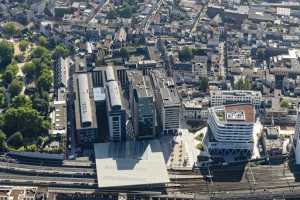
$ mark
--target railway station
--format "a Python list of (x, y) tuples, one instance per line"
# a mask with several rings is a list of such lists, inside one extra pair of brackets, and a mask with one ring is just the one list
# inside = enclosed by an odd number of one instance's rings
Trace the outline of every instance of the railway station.
[(154, 186), (163, 185), (169, 182), (168, 174), (159, 140), (147, 140), (145, 141), (127, 141), (123, 143), (99, 143), (94, 145), (97, 175), (99, 188), (127, 187), (136, 186)]

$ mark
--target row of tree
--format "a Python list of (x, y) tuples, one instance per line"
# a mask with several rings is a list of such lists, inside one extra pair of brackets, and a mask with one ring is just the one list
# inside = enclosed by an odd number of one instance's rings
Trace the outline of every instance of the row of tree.
[(194, 56), (202, 56), (206, 55), (206, 51), (202, 49), (195, 49), (188, 47), (184, 47), (183, 49), (178, 52), (178, 56), (180, 61), (183, 62), (187, 62), (192, 60)]

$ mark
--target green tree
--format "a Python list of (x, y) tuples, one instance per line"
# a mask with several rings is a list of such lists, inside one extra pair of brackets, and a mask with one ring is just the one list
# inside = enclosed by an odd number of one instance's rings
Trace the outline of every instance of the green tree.
[(23, 145), (23, 141), (24, 139), (22, 133), (18, 131), (19, 132), (15, 132), (12, 137), (11, 139), (10, 137), (9, 144), (15, 147), (19, 147)]
[(258, 48), (256, 51), (256, 55), (258, 59), (263, 60), (265, 57), (265, 49), (261, 48)]
[(33, 108), (35, 109), (44, 115), (47, 115), (49, 110), (49, 102), (46, 100), (42, 98), (34, 98), (33, 101)]
[(204, 77), (205, 78), (201, 78), (199, 81), (199, 89), (202, 91), (206, 92), (208, 88), (208, 78)]
[(252, 89), (252, 85), (251, 81), (250, 81), (247, 79), (244, 80), (243, 78), (240, 78), (236, 83), (234, 86), (235, 89), (240, 90), (250, 90)]
[(9, 64), (6, 69), (6, 70), (10, 70), (15, 74), (13, 75), (17, 75), (19, 69), (18, 68), (17, 64)]
[(49, 91), (52, 85), (53, 79), (51, 70), (47, 69), (43, 69), (40, 76), (38, 78), (37, 82), (37, 86), (40, 91)]
[(250, 80), (246, 79), (244, 82), (244, 90), (251, 90), (252, 88), (252, 84)]
[(132, 6), (131, 6), (127, 4), (125, 4), (125, 5), (121, 7), (118, 11), (119, 16), (123, 18), (128, 18), (132, 17), (133, 11), (133, 10)]
[(6, 141), (6, 135), (1, 129), (0, 131), (0, 150), (4, 150), (6, 147), (5, 143)]
[(17, 95), (19, 96), (15, 96), (12, 100), (12, 107), (16, 108), (21, 107), (32, 107), (32, 103), (31, 101), (27, 96), (23, 95)]
[(127, 49), (123, 47), (123, 48), (120, 49), (120, 56), (124, 59), (128, 59), (129, 58), (129, 54)]
[(107, 18), (110, 19), (116, 19), (118, 15), (115, 9), (112, 10), (107, 13)]
[(46, 131), (49, 127), (48, 120), (45, 120), (43, 116), (41, 116), (39, 112), (36, 110), (32, 108), (28, 107), (19, 107), (17, 108), (11, 107), (5, 111), (2, 115), (2, 130), (9, 134), (11, 134), (17, 131), (21, 131), (24, 135), (26, 137), (35, 137), (36, 135)]
[(49, 56), (49, 52), (48, 49), (47, 49), (44, 47), (39, 46), (35, 48), (32, 52), (31, 57), (34, 58), (42, 58), (44, 56)]
[(2, 79), (4, 83), (6, 86), (10, 84), (15, 77), (15, 73), (14, 75), (13, 71), (9, 70), (5, 70), (4, 74), (2, 75)]
[(14, 48), (12, 44), (10, 42), (6, 41), (2, 40), (4, 41), (0, 41), (0, 69), (4, 69), (8, 64), (10, 64), (14, 55)]
[(28, 40), (24, 39), (22, 39), (19, 43), (19, 49), (22, 51), (26, 51), (26, 50), (29, 45), (29, 44)]
[(290, 109), (290, 104), (288, 100), (284, 99), (280, 102), (280, 107), (288, 109), (289, 107)]
[(5, 89), (4, 88), (0, 88), (0, 108), (5, 108), (6, 104), (6, 98)]
[(44, 143), (44, 141), (43, 137), (39, 136), (38, 135), (37, 141), (37, 145), (40, 146)]
[(17, 34), (17, 30), (16, 26), (13, 22), (9, 22), (3, 25), (5, 26), (3, 28), (4, 32), (7, 36), (12, 37)]
[(60, 44), (61, 45), (57, 45), (54, 50), (53, 53), (53, 57), (56, 59), (60, 57), (64, 57), (64, 58), (68, 56), (70, 52), (69, 51), (69, 50), (62, 45)]
[(41, 35), (40, 37), (39, 35), (39, 45), (43, 47), (45, 47), (47, 44), (47, 38), (45, 36)]
[(180, 52), (179, 50), (179, 56), (178, 54), (180, 61), (184, 62), (189, 61), (193, 58), (193, 54), (192, 49), (188, 47), (184, 47)]
[(51, 59), (46, 55), (40, 58), (36, 58), (32, 59), (32, 62), (35, 66), (36, 67), (35, 72), (35, 77), (39, 77), (41, 73), (44, 69), (50, 69), (50, 67), (49, 67), (51, 64)]
[(18, 95), (22, 90), (24, 86), (24, 83), (22, 81), (15, 79), (11, 82), (9, 89), (9, 91), (12, 97), (14, 97)]
[(25, 75), (28, 80), (33, 80), (35, 76), (37, 68), (35, 64), (32, 62), (27, 62), (27, 64), (26, 62), (22, 68), (22, 71)]
[(25, 150), (31, 152), (36, 152), (38, 150), (37, 145), (33, 144), (30, 145), (25, 147)]

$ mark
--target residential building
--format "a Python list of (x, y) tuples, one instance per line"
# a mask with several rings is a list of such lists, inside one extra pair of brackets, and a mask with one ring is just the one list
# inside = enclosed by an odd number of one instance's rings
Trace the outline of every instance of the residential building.
[(253, 105), (257, 108), (261, 107), (262, 100), (262, 96), (261, 92), (256, 91), (244, 90), (229, 90), (231, 91), (223, 90), (214, 90), (210, 92), (210, 100), (211, 106), (218, 106), (231, 104), (240, 103), (252, 104)]
[(69, 58), (65, 58), (61, 57), (58, 60), (56, 66), (55, 64), (54, 77), (54, 84), (56, 88), (61, 87), (66, 87), (68, 86), (69, 72), (70, 66), (70, 62)]
[(207, 109), (205, 108), (203, 108), (201, 101), (195, 100), (187, 100), (182, 102), (183, 110), (183, 116), (185, 120), (202, 120), (207, 119)]
[(51, 126), (50, 133), (54, 135), (66, 135), (67, 131), (67, 124), (66, 105), (66, 101), (62, 101), (54, 101), (53, 104), (54, 109), (52, 113), (50, 114), (51, 122)]

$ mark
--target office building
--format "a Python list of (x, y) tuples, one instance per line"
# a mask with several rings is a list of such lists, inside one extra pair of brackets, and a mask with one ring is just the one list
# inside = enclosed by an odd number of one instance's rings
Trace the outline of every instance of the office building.
[[(103, 67), (98, 67), (94, 68), (92, 73), (93, 85), (95, 87), (103, 87), (106, 82), (110, 81), (111, 77), (112, 78), (119, 81), (121, 86), (123, 87), (127, 86), (128, 81), (127, 78), (126, 74), (127, 68), (126, 68), (123, 66), (105, 66)], [(109, 75), (107, 75), (107, 73), (108, 71)]]
[(100, 142), (106, 142), (108, 139), (108, 134), (109, 132), (108, 127), (107, 116), (106, 99), (105, 88), (103, 87), (94, 87), (93, 90), (94, 98), (96, 109), (96, 114), (98, 126), (100, 137)]
[(154, 95), (149, 76), (143, 76), (142, 71), (131, 71), (127, 74), (129, 81), (129, 96), (130, 106), (134, 131), (134, 137), (139, 139), (144, 138), (153, 138), (155, 135), (156, 118), (156, 114), (154, 100)]
[(87, 73), (76, 73), (73, 79), (74, 83), (75, 101), (74, 100), (75, 108), (75, 113), (76, 127), (77, 137), (79, 144), (83, 145), (87, 145), (99, 141), (99, 136), (97, 126), (96, 113), (95, 104), (93, 96), (91, 76)]
[(258, 108), (261, 106), (262, 100), (262, 96), (261, 92), (256, 91), (240, 90), (233, 90), (229, 91), (221, 90), (214, 90), (210, 92), (210, 100), (211, 106), (218, 106), (232, 104), (240, 103), (251, 104)]
[(157, 111), (159, 124), (163, 134), (173, 134), (178, 132), (176, 131), (180, 128), (181, 106), (181, 102), (179, 97), (173, 80), (171, 77), (167, 77), (165, 71), (161, 70), (151, 70), (150, 73), (150, 77), (154, 91), (156, 103), (156, 109)]
[(212, 157), (220, 157), (227, 161), (238, 160), (249, 158), (251, 156), (253, 147), (253, 130), (255, 122), (255, 111), (252, 105), (248, 104), (238, 104), (236, 105), (229, 105), (213, 107), (209, 108), (208, 113), (208, 129), (207, 133), (205, 137), (205, 144), (207, 147), (209, 152)]
[(120, 87), (117, 81), (113, 80), (109, 80), (111, 81), (107, 82), (105, 87), (106, 93), (106, 99), (107, 115), (109, 131), (109, 139), (112, 141), (121, 141), (126, 139), (126, 110), (124, 106)]

